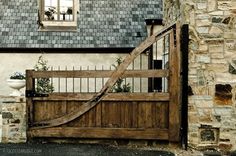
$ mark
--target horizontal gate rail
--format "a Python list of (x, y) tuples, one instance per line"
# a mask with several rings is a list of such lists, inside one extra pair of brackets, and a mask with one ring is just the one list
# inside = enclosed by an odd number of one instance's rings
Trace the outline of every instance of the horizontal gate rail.
[(53, 128), (37, 129), (32, 129), (27, 133), (32, 137), (60, 137), (58, 136), (65, 138), (79, 138), (77, 137), (84, 138), (110, 138), (129, 139), (147, 139), (158, 140), (156, 139), (163, 140), (168, 140), (168, 130), (166, 129), (141, 129), (121, 128), (84, 128), (64, 127), (57, 127)]
[[(76, 70), (72, 71), (32, 71), (32, 78), (59, 78), (100, 78), (107, 78), (111, 76), (111, 74), (115, 71), (109, 70)], [(145, 78), (150, 77), (168, 77), (169, 70), (126, 70), (122, 76), (121, 77), (121, 78), (132, 77), (141, 77)]]
[[(110, 93), (106, 95), (102, 101), (148, 101), (168, 101), (170, 100), (169, 93)], [(57, 100), (66, 101), (86, 101), (92, 98), (95, 95), (92, 93), (53, 93), (46, 97), (34, 97), (33, 100), (38, 101), (59, 101)]]

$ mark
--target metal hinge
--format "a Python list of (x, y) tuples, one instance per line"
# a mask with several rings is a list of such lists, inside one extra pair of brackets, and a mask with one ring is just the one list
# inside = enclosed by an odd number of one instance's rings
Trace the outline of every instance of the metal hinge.
[(28, 97), (47, 97), (50, 95), (48, 94), (41, 94), (37, 93), (33, 90), (26, 90), (25, 96)]

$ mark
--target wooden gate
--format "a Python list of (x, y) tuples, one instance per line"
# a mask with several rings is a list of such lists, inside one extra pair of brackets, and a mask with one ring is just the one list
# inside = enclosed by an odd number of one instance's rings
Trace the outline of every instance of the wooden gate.
[[(130, 53), (119, 66), (114, 70), (70, 70), (39, 71), (29, 70), (26, 71), (26, 88), (27, 104), (28, 126), (27, 133), (29, 138), (45, 137), (62, 138), (90, 138), (131, 139), (144, 139), (167, 140), (174, 142), (179, 141), (180, 125), (180, 50), (179, 35), (180, 29), (176, 23), (171, 26), (148, 38)], [(144, 66), (146, 56), (154, 46), (158, 47), (157, 44), (161, 47), (158, 56), (163, 58), (162, 69), (149, 69)], [(35, 89), (37, 82), (41, 78), (50, 79), (51, 83), (56, 89), (53, 93), (47, 94), (38, 94)], [(112, 89), (116, 82), (122, 79), (131, 86), (130, 92), (124, 92), (116, 93)], [(158, 90), (148, 91), (148, 81), (155, 78), (161, 78), (162, 85)], [(140, 67), (138, 70), (134, 68), (134, 63), (138, 58)]]

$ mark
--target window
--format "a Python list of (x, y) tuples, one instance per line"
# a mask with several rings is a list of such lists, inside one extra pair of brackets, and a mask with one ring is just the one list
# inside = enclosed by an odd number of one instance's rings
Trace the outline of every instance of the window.
[(76, 30), (77, 24), (77, 1), (79, 0), (39, 0), (40, 4), (39, 13), (39, 20), (40, 30), (51, 30), (56, 31)]

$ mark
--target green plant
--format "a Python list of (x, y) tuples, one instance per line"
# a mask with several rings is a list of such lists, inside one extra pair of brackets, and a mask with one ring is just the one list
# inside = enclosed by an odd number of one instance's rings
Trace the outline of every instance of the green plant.
[[(42, 94), (48, 93), (52, 93), (54, 90), (54, 88), (49, 78), (38, 78), (36, 84), (36, 92)], [(38, 71), (48, 71), (50, 67), (49, 68), (47, 64), (48, 62), (46, 59), (45, 61), (42, 55), (38, 58), (38, 60), (35, 66), (34, 67), (35, 70)]]
[(20, 72), (14, 72), (11, 76), (10, 74), (10, 79), (14, 79), (25, 80), (25, 74), (24, 74)]
[[(123, 84), (124, 80), (124, 79), (119, 78), (116, 83), (113, 87), (113, 89), (112, 87), (113, 92), (131, 92), (131, 87), (129, 83), (125, 84)], [(118, 67), (123, 61), (121, 57), (120, 57), (116, 59), (116, 64), (111, 65), (117, 70)]]

